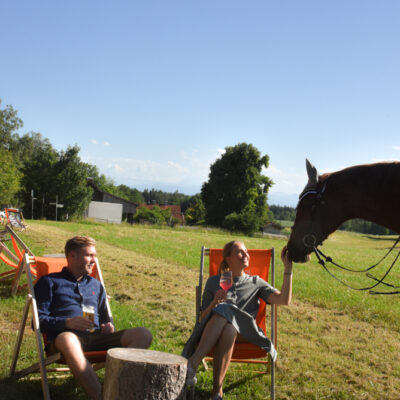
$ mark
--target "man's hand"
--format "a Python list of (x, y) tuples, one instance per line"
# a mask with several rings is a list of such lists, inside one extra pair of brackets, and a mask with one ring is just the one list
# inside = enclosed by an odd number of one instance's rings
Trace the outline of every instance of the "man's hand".
[(67, 319), (65, 324), (67, 328), (73, 330), (89, 331), (94, 328), (94, 323), (88, 319), (83, 317), (84, 316), (76, 316), (78, 317), (74, 317)]
[(107, 322), (109, 323), (103, 324), (101, 326), (101, 334), (106, 334), (113, 333), (114, 331), (114, 327), (112, 323), (111, 322)]

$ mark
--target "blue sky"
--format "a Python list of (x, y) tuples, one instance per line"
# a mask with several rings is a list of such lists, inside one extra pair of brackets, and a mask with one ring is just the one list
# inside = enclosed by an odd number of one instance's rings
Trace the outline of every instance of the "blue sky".
[(197, 193), (208, 176), (210, 164), (220, 157), (224, 148), (242, 142), (251, 143), (270, 158), (270, 166), (265, 172), (275, 183), (270, 192), (270, 203), (295, 204), (295, 199), (306, 183), (305, 158), (309, 158), (321, 172), (334, 171), (351, 165), (384, 160), (398, 160), (400, 156), (400, 43), (400, 1), (339, 0), (331, 1), (284, 0), (278, 1), (195, 0), (99, 1), (39, 1), (4, 1), (0, 6), (1, 60), (0, 65), (0, 89), (1, 107), (12, 103), (24, 122), (21, 134), (31, 131), (40, 132), (59, 150), (78, 144), (82, 159), (98, 166), (99, 170), (118, 184), (122, 183), (139, 189), (154, 188), (191, 194)]

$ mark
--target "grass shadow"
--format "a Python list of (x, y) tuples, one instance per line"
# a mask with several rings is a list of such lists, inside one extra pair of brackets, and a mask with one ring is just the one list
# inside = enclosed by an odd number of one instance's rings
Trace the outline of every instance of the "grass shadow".
[[(0, 380), (0, 399), (5, 398), (8, 400), (18, 400), (22, 399), (39, 400), (43, 399), (43, 395), (40, 377), (40, 375), (34, 375), (17, 380), (6, 378)], [(60, 400), (67, 400), (71, 399), (82, 400), (87, 400), (87, 396), (81, 388), (77, 384), (73, 377), (66, 379), (58, 380), (53, 377), (48, 377), (50, 394), (52, 398)], [(2, 397), (3, 393), (8, 395), (6, 397)]]
[(247, 375), (240, 379), (235, 381), (236, 382), (231, 383), (224, 387), (224, 393), (228, 393), (233, 390), (241, 386), (242, 385), (258, 378), (261, 378), (266, 375), (270, 375), (268, 373), (260, 372), (249, 372)]

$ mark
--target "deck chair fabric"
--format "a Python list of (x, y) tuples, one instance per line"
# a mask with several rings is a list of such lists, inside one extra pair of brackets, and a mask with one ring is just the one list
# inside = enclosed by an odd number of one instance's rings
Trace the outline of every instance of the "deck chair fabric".
[[(33, 256), (32, 252), (29, 248), (9, 225), (6, 225), (0, 236), (0, 261), (10, 267), (8, 270), (0, 274), (0, 281), (2, 280), (13, 279), (11, 287), (11, 292), (14, 296), (17, 290), (18, 290), (20, 277), (23, 272), (22, 264), (24, 253)], [(32, 267), (32, 273), (35, 277), (35, 269)], [(7, 246), (7, 242), (11, 243), (11, 245)]]
[[(50, 393), (48, 384), (47, 373), (52, 372), (69, 371), (68, 367), (48, 368), (46, 367), (51, 364), (66, 364), (60, 352), (46, 357), (43, 344), (46, 343), (46, 337), (42, 333), (40, 329), (39, 318), (34, 289), (34, 278), (31, 269), (31, 264), (35, 265), (37, 279), (49, 273), (58, 272), (67, 264), (65, 258), (57, 257), (31, 257), (26, 254), (23, 259), (23, 267), (27, 275), (29, 292), (26, 301), (19, 329), (10, 370), (10, 378), (18, 379), (32, 373), (40, 372), (41, 376), (41, 381), (44, 399), (50, 399)], [(38, 362), (28, 367), (21, 370), (17, 370), (17, 363), (25, 329), (27, 324), (28, 315), (30, 308), (32, 312), (32, 326), (35, 335), (38, 358)], [(86, 358), (92, 363), (95, 370), (104, 367), (107, 351), (97, 351), (95, 352), (84, 352)], [(91, 275), (100, 281), (104, 285), (101, 269), (97, 259)], [(111, 309), (106, 295), (106, 303), (107, 309), (110, 319), (112, 318)]]
[(23, 214), (21, 209), (11, 208), (5, 208), (5, 214), (7, 221), (7, 223), (11, 225), (11, 226), (20, 230), (24, 230), (28, 227), (27, 226), (24, 219)]
[[(265, 364), (270, 367), (271, 377), (271, 398), (274, 399), (275, 395), (275, 363), (265, 350), (251, 343), (245, 342), (236, 342), (232, 356), (232, 362), (241, 362), (248, 363)], [(249, 267), (244, 271), (250, 275), (257, 275), (274, 286), (275, 275), (274, 252), (274, 248), (265, 250), (259, 249), (248, 249), (250, 257), (250, 262)], [(223, 257), (223, 249), (208, 249), (202, 246), (201, 255), (201, 262), (200, 269), (199, 284), (196, 288), (196, 322), (199, 322), (205, 259), (207, 256), (209, 259), (209, 276), (213, 276), (218, 274), (219, 267)], [(276, 305), (270, 305), (270, 319), (271, 323), (269, 335), (272, 343), (277, 347), (277, 312)], [(267, 334), (266, 323), (266, 312), (267, 310), (266, 303), (260, 299), (260, 304), (256, 320), (258, 326)], [(211, 351), (206, 361), (212, 359), (213, 351)]]

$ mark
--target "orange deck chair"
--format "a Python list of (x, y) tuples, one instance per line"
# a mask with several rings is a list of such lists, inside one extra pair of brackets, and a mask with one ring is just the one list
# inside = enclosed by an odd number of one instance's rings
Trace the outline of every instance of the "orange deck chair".
[(23, 216), (22, 209), (10, 208), (5, 208), (4, 211), (6, 216), (7, 224), (9, 224), (15, 228), (20, 229), (21, 231), (26, 229), (27, 227)]
[[(65, 257), (33, 257), (26, 254), (23, 259), (23, 267), (27, 275), (29, 293), (28, 293), (22, 317), (14, 350), (10, 371), (10, 378), (18, 379), (32, 373), (40, 372), (43, 394), (45, 400), (50, 400), (50, 394), (47, 376), (47, 372), (62, 372), (69, 371), (69, 367), (46, 368), (51, 364), (66, 364), (60, 352), (46, 357), (44, 350), (44, 346), (46, 343), (46, 337), (40, 332), (39, 318), (34, 290), (34, 278), (31, 270), (35, 265), (37, 279), (47, 274), (60, 271), (67, 263)], [(16, 370), (18, 358), (30, 308), (32, 312), (32, 323), (35, 336), (38, 358), (38, 362), (28, 367), (18, 371)], [(86, 357), (96, 370), (104, 367), (107, 351), (97, 351), (95, 352), (85, 352)], [(96, 265), (91, 275), (100, 281), (104, 285), (103, 277), (96, 257)], [(107, 297), (106, 297), (108, 313), (111, 319), (111, 311)]]
[[(14, 296), (19, 286), (19, 282), (23, 270), (22, 265), (23, 257), (25, 253), (33, 257), (33, 253), (12, 228), (10, 225), (6, 225), (4, 230), (0, 234), (0, 261), (1, 261), (11, 268), (0, 274), (0, 281), (11, 279), (13, 279), (11, 287), (11, 292)], [(12, 245), (7, 246), (7, 242), (11, 242)], [(35, 275), (35, 269), (32, 268), (33, 275)]]
[[(244, 342), (237, 342), (234, 348), (231, 362), (265, 364), (270, 367), (271, 379), (271, 399), (275, 399), (275, 362), (270, 358), (268, 353), (252, 343)], [(265, 250), (259, 249), (248, 249), (250, 257), (250, 263), (245, 272), (251, 275), (257, 275), (274, 286), (275, 282), (274, 248)], [(196, 288), (196, 322), (199, 322), (200, 314), (200, 309), (202, 293), (204, 264), (207, 256), (209, 259), (209, 276), (213, 276), (218, 274), (219, 266), (222, 260), (222, 255), (223, 249), (206, 248), (203, 246), (201, 250), (201, 256), (199, 284)], [(269, 335), (266, 329), (266, 303), (260, 299), (260, 305), (256, 320), (257, 324), (271, 340), (275, 347), (277, 347), (277, 308), (275, 304), (270, 306), (271, 314), (270, 320), (271, 322)], [(212, 350), (206, 359), (202, 361), (207, 370), (206, 361), (212, 360)]]

